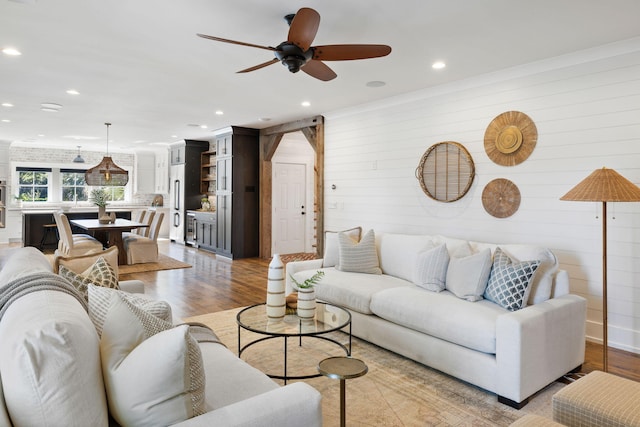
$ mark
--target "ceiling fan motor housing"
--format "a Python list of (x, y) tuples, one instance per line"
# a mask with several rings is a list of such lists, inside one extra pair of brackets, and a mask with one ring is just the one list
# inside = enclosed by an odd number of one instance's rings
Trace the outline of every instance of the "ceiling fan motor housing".
[(295, 73), (299, 71), (301, 67), (305, 65), (313, 56), (313, 49), (308, 49), (306, 52), (296, 45), (290, 42), (284, 42), (277, 46), (275, 53), (275, 57), (282, 62), (282, 64), (286, 66), (290, 72)]

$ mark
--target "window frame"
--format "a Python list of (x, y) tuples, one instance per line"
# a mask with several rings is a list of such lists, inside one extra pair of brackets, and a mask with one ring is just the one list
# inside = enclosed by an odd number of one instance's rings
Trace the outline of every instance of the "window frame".
[[(24, 202), (37, 203), (46, 203), (51, 201), (52, 187), (52, 182), (53, 176), (51, 168), (35, 167), (36, 166), (27, 167), (16, 167), (16, 178), (15, 182), (17, 191), (14, 195), (17, 199)], [(21, 174), (27, 172), (35, 173), (42, 172), (46, 173), (47, 182), (46, 185), (37, 185), (35, 181), (35, 174), (33, 182), (30, 185), (22, 183), (20, 178)], [(46, 188), (46, 200), (35, 200), (36, 188)], [(21, 189), (26, 187), (31, 188), (31, 200), (26, 200), (21, 197)]]

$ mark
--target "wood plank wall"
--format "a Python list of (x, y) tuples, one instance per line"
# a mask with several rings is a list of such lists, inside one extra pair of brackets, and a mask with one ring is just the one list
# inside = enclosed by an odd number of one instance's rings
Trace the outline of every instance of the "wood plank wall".
[[(572, 292), (588, 298), (587, 336), (598, 342), (602, 336), (601, 268), (602, 264), (601, 222), (598, 203), (559, 201), (560, 197), (594, 170), (605, 166), (616, 170), (635, 184), (640, 184), (640, 40), (636, 39), (513, 69), (325, 115), (325, 230), (336, 230), (358, 225), (386, 232), (441, 234), (486, 242), (538, 244), (551, 248), (570, 275)], [(609, 203), (608, 252), (609, 346), (640, 353), (640, 203)], [(457, 141), (465, 146), (475, 161), (476, 176), (468, 195), (453, 204), (436, 202), (424, 195), (415, 176), (415, 170), (422, 155), (432, 144), (448, 140)], [(484, 150), (484, 131), (494, 117), (509, 110), (522, 111), (531, 117), (537, 126), (538, 140), (535, 150), (525, 162), (513, 167), (500, 166), (490, 160)], [(485, 185), (495, 178), (506, 178), (518, 185), (522, 200), (518, 211), (510, 218), (498, 219), (491, 216), (482, 207), (481, 195)]]

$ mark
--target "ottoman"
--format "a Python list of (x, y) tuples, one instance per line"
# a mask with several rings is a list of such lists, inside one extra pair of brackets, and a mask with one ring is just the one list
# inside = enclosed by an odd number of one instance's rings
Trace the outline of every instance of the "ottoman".
[(560, 424), (544, 417), (537, 415), (531, 414), (527, 414), (527, 415), (515, 421), (514, 423), (510, 424), (510, 427), (562, 427), (562, 424)]
[(594, 371), (567, 386), (555, 394), (552, 399), (554, 420), (567, 426), (591, 426), (595, 427), (608, 426), (612, 427), (623, 426), (640, 426), (640, 383), (600, 371)]

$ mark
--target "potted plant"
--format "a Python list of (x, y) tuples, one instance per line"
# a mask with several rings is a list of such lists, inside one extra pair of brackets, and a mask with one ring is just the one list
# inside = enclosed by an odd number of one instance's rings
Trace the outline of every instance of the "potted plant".
[(106, 213), (106, 206), (108, 202), (109, 194), (105, 188), (101, 187), (100, 188), (96, 188), (91, 191), (89, 200), (95, 205), (98, 206), (98, 219), (101, 224), (109, 223), (111, 219)]
[(315, 274), (301, 283), (295, 279), (292, 275), (289, 275), (293, 282), (298, 292), (297, 311), (298, 317), (305, 319), (312, 319), (315, 315), (316, 304), (315, 295), (315, 285), (321, 280), (325, 273), (319, 269)]

